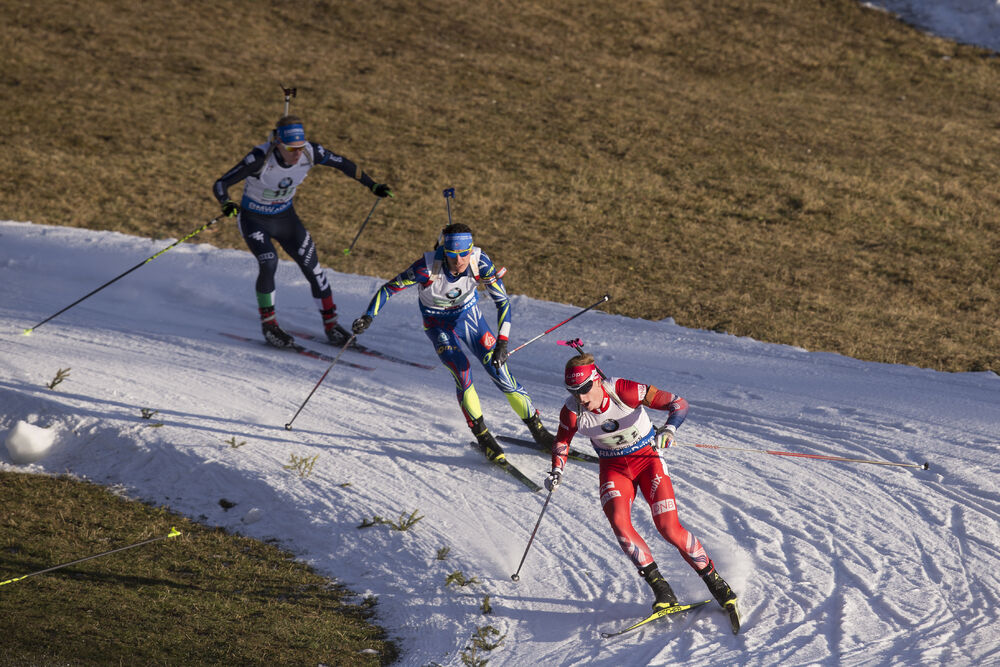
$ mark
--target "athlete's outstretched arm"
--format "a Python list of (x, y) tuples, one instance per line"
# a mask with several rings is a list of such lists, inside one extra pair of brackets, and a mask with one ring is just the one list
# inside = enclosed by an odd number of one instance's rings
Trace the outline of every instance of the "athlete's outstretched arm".
[(512, 319), (509, 297), (502, 280), (497, 274), (495, 265), (485, 252), (481, 252), (479, 260), (479, 271), (480, 281), (484, 286), (498, 309), (497, 331), (499, 340), (508, 340)]
[(618, 379), (615, 384), (615, 391), (621, 400), (630, 407), (635, 408), (641, 405), (654, 409), (667, 411), (669, 414), (666, 426), (673, 426), (675, 431), (685, 419), (689, 408), (688, 402), (684, 398), (666, 391), (659, 389), (653, 385), (649, 385), (625, 379)]
[(670, 414), (665, 426), (674, 426), (675, 429), (680, 426), (686, 418), (689, 407), (688, 402), (680, 396), (666, 391), (660, 390), (653, 385), (649, 385), (642, 403), (652, 409), (665, 410)]
[(254, 174), (259, 170), (265, 158), (264, 152), (258, 148), (254, 148), (251, 152), (246, 155), (243, 159), (216, 181), (213, 187), (213, 194), (221, 205), (229, 200), (228, 189), (237, 183)]
[(563, 469), (566, 465), (570, 448), (570, 444), (577, 430), (577, 414), (564, 405), (561, 410), (559, 424), (556, 436), (553, 443), (551, 452), (553, 468)]
[(326, 149), (321, 145), (315, 142), (311, 142), (313, 149), (313, 153), (315, 157), (315, 164), (336, 168), (346, 175), (356, 180), (369, 189), (375, 184), (374, 180), (355, 163), (349, 159)]
[(391, 280), (385, 283), (374, 295), (365, 313), (369, 317), (374, 318), (392, 295), (414, 285), (427, 283), (429, 279), (429, 272), (423, 256), (404, 271)]

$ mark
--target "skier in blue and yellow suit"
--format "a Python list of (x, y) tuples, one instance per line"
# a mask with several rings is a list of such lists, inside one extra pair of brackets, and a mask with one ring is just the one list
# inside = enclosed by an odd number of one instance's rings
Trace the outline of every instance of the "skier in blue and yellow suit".
[[(410, 267), (382, 286), (372, 299), (365, 314), (353, 322), (353, 332), (359, 334), (367, 329), (391, 296), (414, 285), (418, 285), (419, 304), (425, 331), (442, 362), (454, 376), (458, 400), (467, 422), (480, 445), (492, 460), (501, 455), (502, 449), (485, 425), (479, 398), (471, 379), (469, 360), (458, 345), (460, 338), (480, 362), (515, 411), (528, 427), (534, 439), (549, 448), (554, 437), (545, 430), (528, 394), (511, 374), (507, 364), (507, 344), (511, 326), (510, 299), (492, 261), (480, 248), (475, 246), (470, 228), (457, 222), (444, 228), (440, 245), (417, 260)], [(498, 309), (498, 335), (494, 336), (479, 307), (477, 289), (478, 285), (484, 285)]]

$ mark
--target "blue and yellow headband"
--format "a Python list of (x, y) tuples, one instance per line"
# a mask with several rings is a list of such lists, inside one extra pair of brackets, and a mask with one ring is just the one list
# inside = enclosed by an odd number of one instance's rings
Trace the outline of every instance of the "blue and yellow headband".
[(303, 124), (294, 124), (277, 128), (277, 137), (281, 144), (289, 145), (306, 142), (306, 137)]
[(463, 257), (467, 255), (471, 252), (473, 245), (472, 234), (467, 232), (460, 232), (445, 235), (443, 238), (443, 244), (444, 252), (448, 255)]

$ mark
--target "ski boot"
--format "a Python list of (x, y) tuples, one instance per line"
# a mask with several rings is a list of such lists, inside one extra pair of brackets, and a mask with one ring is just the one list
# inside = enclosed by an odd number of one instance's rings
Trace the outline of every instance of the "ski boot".
[(549, 450), (555, 440), (554, 436), (549, 432), (545, 428), (542, 424), (540, 418), (539, 413), (536, 411), (534, 415), (527, 419), (523, 420), (530, 431), (535, 442)]
[(497, 462), (503, 461), (505, 457), (502, 448), (491, 433), (490, 433), (485, 425), (483, 416), (475, 420), (471, 426), (472, 431), (479, 445), (489, 460)]
[(736, 595), (725, 581), (718, 573), (715, 568), (714, 563), (710, 561), (708, 566), (698, 571), (712, 595), (729, 615), (732, 630), (734, 634), (738, 634), (740, 627), (740, 618)]
[(294, 346), (294, 338), (280, 328), (276, 321), (274, 307), (268, 308), (260, 308), (262, 331), (264, 337), (267, 343), (272, 346), (278, 348), (288, 348)]
[(662, 576), (658, 570), (656, 563), (653, 562), (639, 570), (640, 575), (642, 576), (652, 589), (656, 598), (652, 606), (653, 611), (665, 609), (678, 604), (677, 598), (668, 582)]
[(349, 340), (350, 336), (343, 328), (339, 326), (335, 305), (333, 308), (320, 311), (322, 316), (325, 335), (329, 343), (334, 346), (341, 347)]

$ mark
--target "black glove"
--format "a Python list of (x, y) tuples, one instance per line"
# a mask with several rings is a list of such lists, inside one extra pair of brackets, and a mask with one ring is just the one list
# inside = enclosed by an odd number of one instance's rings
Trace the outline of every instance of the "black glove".
[(223, 216), (228, 217), (234, 217), (238, 215), (240, 211), (240, 206), (231, 200), (227, 200), (226, 202), (222, 204), (222, 212)]
[(547, 490), (551, 492), (555, 490), (559, 485), (561, 481), (562, 469), (560, 468), (553, 468), (544, 481), (544, 485)]
[(493, 351), (492, 360), (492, 364), (497, 371), (507, 361), (509, 354), (507, 349), (508, 345), (508, 340), (499, 339)]
[(390, 187), (386, 184), (375, 183), (371, 186), (371, 190), (378, 198), (383, 198), (387, 196), (394, 198), (394, 195)]
[(355, 320), (352, 325), (352, 330), (355, 335), (359, 334), (365, 331), (369, 327), (372, 322), (372, 316), (364, 315)]

